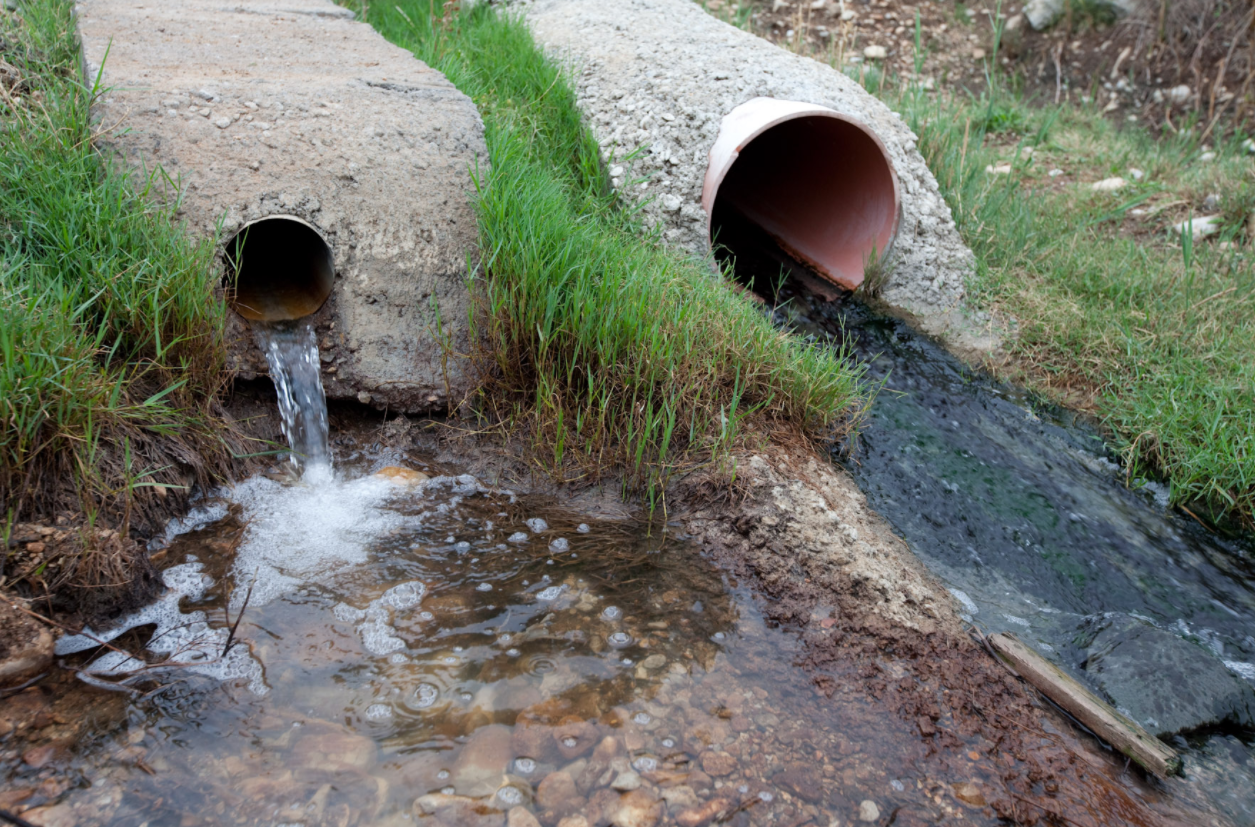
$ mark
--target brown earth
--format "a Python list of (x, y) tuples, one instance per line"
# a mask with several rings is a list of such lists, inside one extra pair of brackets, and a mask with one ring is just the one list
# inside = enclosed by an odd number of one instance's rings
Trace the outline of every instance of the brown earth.
[[(1249, 129), (1255, 110), (1255, 41), (1252, 27), (1255, 8), (1235, 0), (1187, 0), (1163, 4), (1145, 0), (1135, 15), (1116, 21), (1075, 12), (1045, 31), (1035, 32), (1021, 13), (1021, 5), (982, 0), (966, 4), (920, 0), (833, 0), (821, 3), (752, 0), (739, 6), (719, 0), (709, 0), (706, 7), (723, 19), (747, 17), (749, 30), (791, 50), (832, 61), (858, 76), (865, 75), (873, 65), (887, 70), (884, 82), (915, 76), (915, 30), (917, 15), (924, 52), (918, 78), (929, 88), (966, 89), (978, 93), (986, 88), (986, 69), (993, 56), (996, 20), (1004, 26), (996, 61), (1002, 73), (1039, 103), (1099, 104), (1110, 117), (1169, 134), (1196, 119), (1203, 139), (1232, 130)], [(887, 51), (884, 60), (865, 60), (863, 49), (879, 45)], [(1188, 86), (1188, 94), (1175, 99), (1167, 90)]]

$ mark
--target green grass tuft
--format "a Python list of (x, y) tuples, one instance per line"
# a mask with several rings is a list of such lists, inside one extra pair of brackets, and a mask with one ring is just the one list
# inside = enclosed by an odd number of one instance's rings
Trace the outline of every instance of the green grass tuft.
[[(1237, 137), (1216, 147), (1217, 158), (1203, 162), (1196, 131), (1154, 139), (1137, 127), (1118, 127), (1095, 108), (1031, 107), (1013, 93), (992, 82), (984, 96), (929, 94), (918, 86), (893, 84), (885, 95), (919, 137), (919, 148), (935, 174), (961, 232), (979, 260), (977, 274), (968, 287), (971, 301), (1015, 320), (1008, 375), (1061, 402), (1095, 412), (1127, 459), (1130, 482), (1157, 475), (1170, 481), (1172, 501), (1210, 519), (1255, 526), (1255, 230), (1249, 223), (1255, 205), (1249, 164)], [(1218, 195), (1224, 226), (1213, 238), (1195, 241), (1168, 231), (1171, 224), (1203, 215), (1207, 195)], [(1093, 192), (1091, 183), (1116, 175), (1129, 181), (1118, 193)], [(1010, 162), (1013, 174), (988, 174), (986, 167)]]
[(213, 415), (213, 400), (223, 381), (222, 308), (213, 298), (212, 242), (193, 243), (173, 221), (171, 208), (153, 206), (147, 182), (106, 164), (92, 146), (91, 102), (96, 93), (85, 86), (69, 0), (28, 0), (17, 15), (0, 11), (0, 56), (19, 71), (22, 82), (0, 95), (0, 318), (0, 513), (7, 524), (19, 519), (47, 519), (67, 509), (124, 526), (134, 515), (136, 487), (160, 481), (175, 485), (223, 451), (222, 422)]
[(854, 426), (868, 399), (861, 372), (824, 348), (809, 346), (774, 330), (755, 306), (716, 275), (709, 264), (664, 249), (612, 192), (595, 142), (583, 124), (565, 71), (542, 56), (522, 22), (485, 4), (442, 17), (442, 7), (425, 0), (371, 6), (366, 17), (380, 32), (444, 74), (477, 103), (485, 123), (492, 168), (477, 172), (483, 279), (475, 287), (476, 360), (482, 381), (479, 411), (527, 438), (530, 458), (559, 479), (593, 481), (609, 473), (623, 474), (626, 486), (656, 504), (674, 473), (728, 460), (733, 449), (757, 438), (828, 439)]

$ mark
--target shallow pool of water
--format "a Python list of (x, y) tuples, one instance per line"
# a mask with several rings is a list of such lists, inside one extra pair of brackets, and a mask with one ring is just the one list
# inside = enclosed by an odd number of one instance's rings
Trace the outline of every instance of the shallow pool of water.
[[(436, 478), (426, 483), (347, 475), (321, 488), (250, 479), (177, 523), (162, 555), (172, 592), (117, 642), (136, 647), (156, 628), (148, 660), (179, 660), (179, 666), (140, 673), (130, 697), (74, 682), (57, 686), (51, 712), (91, 721), (86, 736), (60, 742), (55, 752), (4, 756), (5, 787), (30, 792), (23, 802), (42, 823), (182, 825), (221, 824), (501, 824), (506, 810), (523, 806), (550, 826), (565, 814), (584, 813), (594, 823), (668, 824), (721, 813), (728, 824), (848, 824), (862, 815), (914, 824), (961, 816), (966, 824), (996, 821), (978, 796), (998, 783), (996, 763), (961, 750), (944, 775), (919, 764), (932, 749), (912, 724), (860, 694), (823, 694), (794, 662), (802, 649), (789, 633), (767, 627), (750, 597), (683, 543), (635, 522), (593, 520), (488, 489), (469, 476)], [(69, 655), (105, 683), (129, 674), (106, 652)], [(220, 652), (242, 612), (227, 659)]]

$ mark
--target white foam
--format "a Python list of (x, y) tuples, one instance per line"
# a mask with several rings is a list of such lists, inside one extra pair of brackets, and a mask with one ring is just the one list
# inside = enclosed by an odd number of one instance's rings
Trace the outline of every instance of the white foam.
[(1227, 668), (1236, 674), (1249, 681), (1255, 683), (1255, 663), (1232, 661), (1227, 660), (1223, 662)]
[[(261, 666), (252, 656), (247, 646), (240, 642), (223, 655), (229, 634), (228, 629), (210, 627), (205, 612), (198, 610), (186, 614), (180, 611), (179, 603), (183, 598), (200, 599), (213, 581), (203, 573), (201, 562), (191, 562), (172, 567), (162, 574), (167, 590), (157, 601), (123, 618), (110, 631), (98, 633), (86, 628), (83, 634), (66, 636), (57, 641), (55, 653), (62, 655), (83, 651), (113, 640), (128, 630), (151, 625), (156, 628), (146, 648), (163, 659), (169, 666), (159, 668), (174, 668), (223, 681), (242, 679), (248, 681), (249, 689), (259, 695), (267, 693)], [(90, 677), (118, 678), (148, 667), (143, 661), (122, 652), (109, 650), (94, 660), (82, 670)]]
[(405, 655), (397, 656), (409, 647), (397, 634), (393, 626), (395, 615), (419, 606), (426, 592), (425, 584), (417, 581), (406, 581), (391, 587), (364, 609), (359, 609), (344, 603), (337, 604), (333, 609), (334, 616), (340, 621), (358, 623), (357, 630), (367, 651), (379, 657), (389, 656), (390, 663), (402, 663), (406, 661)]
[(968, 614), (974, 615), (979, 613), (979, 608), (971, 598), (963, 591), (955, 589), (949, 589), (952, 595), (964, 608)]
[(239, 611), (250, 583), (254, 586), (249, 605), (262, 606), (306, 583), (322, 581), (352, 565), (366, 562), (369, 545), (413, 520), (383, 507), (399, 490), (391, 481), (373, 476), (349, 481), (333, 480), (317, 485), (285, 486), (263, 477), (253, 477), (225, 492), (243, 508), (242, 518), (248, 527), (232, 568), (236, 587), (231, 600), (232, 611)]

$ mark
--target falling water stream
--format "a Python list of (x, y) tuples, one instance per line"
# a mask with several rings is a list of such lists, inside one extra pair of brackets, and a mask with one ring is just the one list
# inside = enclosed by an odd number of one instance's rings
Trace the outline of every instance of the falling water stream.
[(325, 394), (321, 383), (320, 364), (316, 333), (310, 316), (298, 320), (253, 324), (254, 335), (259, 347), (266, 356), (276, 393), (283, 433), (290, 448), (289, 461), (311, 484), (329, 480), (332, 474), (331, 460), (328, 444), (329, 429)]

